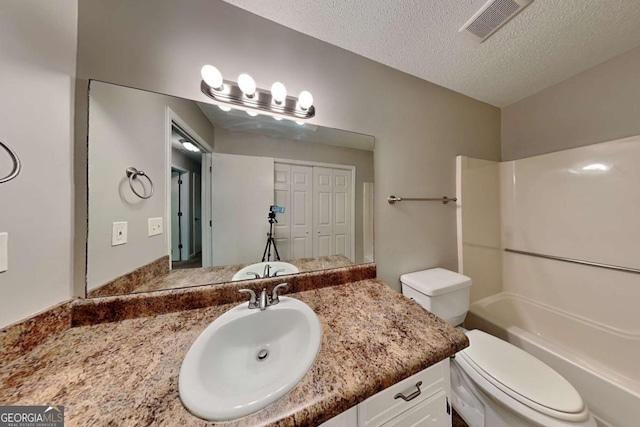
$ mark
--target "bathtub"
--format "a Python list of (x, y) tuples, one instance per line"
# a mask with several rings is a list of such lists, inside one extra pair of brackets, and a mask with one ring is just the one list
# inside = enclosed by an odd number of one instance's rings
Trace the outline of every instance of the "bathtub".
[(600, 426), (613, 427), (640, 427), (640, 333), (611, 328), (514, 294), (501, 293), (480, 300), (472, 304), (464, 324), (467, 329), (479, 329), (512, 343), (540, 359), (560, 373), (575, 386), (589, 407)]

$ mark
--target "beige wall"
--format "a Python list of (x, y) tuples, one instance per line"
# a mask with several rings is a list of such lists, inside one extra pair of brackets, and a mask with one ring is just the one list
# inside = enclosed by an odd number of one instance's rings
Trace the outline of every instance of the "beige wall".
[(291, 94), (306, 89), (314, 94), (317, 115), (311, 123), (368, 134), (376, 136), (375, 168), (376, 180), (375, 223), (376, 255), (379, 277), (399, 291), (399, 274), (429, 267), (440, 266), (457, 269), (455, 209), (435, 203), (387, 204), (386, 199), (390, 194), (405, 196), (430, 196), (453, 195), (455, 191), (455, 155), (462, 154), (483, 159), (500, 160), (500, 109), (392, 69), (253, 15), (218, 0), (191, 0), (163, 3), (160, 8), (154, 0), (85, 0), (79, 3), (79, 19), (77, 115), (76, 210), (76, 278), (82, 269), (83, 167), (83, 123), (86, 106), (86, 78), (93, 78), (204, 101), (208, 100), (200, 91), (199, 69), (206, 63), (214, 63), (227, 78), (235, 79), (242, 72), (252, 73), (259, 87), (268, 88), (276, 79), (284, 82)]
[[(0, 232), (9, 232), (9, 270), (0, 274), (0, 328), (69, 298), (71, 278), (72, 186), (71, 162), (72, 156), (73, 86), (76, 62), (77, 4), (75, 0), (22, 0), (1, 2), (0, 15), (0, 139), (16, 151), (23, 163), (22, 173), (14, 180), (0, 185)], [(0, 155), (0, 175), (5, 176), (12, 167), (3, 151)]]
[[(168, 254), (167, 230), (170, 225), (165, 216), (167, 204), (166, 191), (168, 167), (166, 139), (167, 125), (167, 106), (204, 139), (211, 147), (214, 137), (213, 126), (194, 102), (158, 94), (95, 81), (91, 83), (89, 142), (89, 232), (88, 247), (87, 286), (90, 291), (120, 276)], [(153, 180), (155, 192), (151, 198), (143, 200), (134, 195), (124, 172), (128, 166), (133, 166), (145, 172)], [(112, 222), (128, 221), (128, 239), (125, 245), (111, 246)], [(165, 234), (149, 237), (147, 219), (156, 217), (164, 217)]]
[(502, 160), (511, 160), (640, 134), (640, 47), (603, 63), (520, 101), (502, 109)]
[(272, 157), (276, 159), (285, 159), (356, 166), (355, 197), (355, 238), (356, 246), (355, 260), (358, 264), (363, 262), (363, 209), (364, 205), (363, 192), (363, 183), (374, 181), (374, 171), (373, 152), (318, 143), (308, 143), (276, 138), (252, 133), (216, 128), (214, 152), (245, 155)]

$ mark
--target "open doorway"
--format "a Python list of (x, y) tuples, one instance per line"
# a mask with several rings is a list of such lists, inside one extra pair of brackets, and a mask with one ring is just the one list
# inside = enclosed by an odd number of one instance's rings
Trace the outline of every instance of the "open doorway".
[(207, 151), (178, 124), (172, 121), (171, 138), (171, 201), (170, 212), (171, 234), (171, 257), (172, 269), (197, 268), (203, 267), (202, 246), (202, 220), (203, 216), (202, 205), (202, 175), (203, 153)]

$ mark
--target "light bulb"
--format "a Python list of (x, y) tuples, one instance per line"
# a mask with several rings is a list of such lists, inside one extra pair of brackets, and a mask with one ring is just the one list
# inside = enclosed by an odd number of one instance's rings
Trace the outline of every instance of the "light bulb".
[(187, 142), (183, 140), (182, 143), (184, 147), (185, 148), (190, 151), (195, 152), (200, 152), (200, 149), (196, 146), (190, 142)]
[(274, 116), (273, 118), (278, 121), (280, 121), (283, 119), (280, 117)]
[(311, 93), (307, 91), (302, 91), (299, 95), (298, 100), (300, 107), (304, 110), (306, 110), (310, 108), (313, 104), (313, 97)]
[(244, 94), (249, 97), (253, 96), (256, 90), (256, 84), (254, 80), (250, 75), (246, 74), (240, 74), (238, 78), (238, 85)]
[(257, 112), (253, 112), (253, 111), (248, 110), (246, 111), (248, 115), (254, 117), (258, 115), (258, 113)]
[(211, 65), (206, 65), (202, 67), (201, 72), (202, 79), (206, 82), (205, 83), (214, 89), (218, 90), (222, 88), (223, 82), (222, 74), (220, 72), (217, 68)]
[(272, 96), (274, 100), (275, 100), (277, 104), (280, 104), (286, 99), (287, 93), (286, 87), (280, 82), (276, 82), (272, 85), (271, 90)]
[(217, 106), (221, 109), (221, 110), (226, 112), (231, 111), (231, 108), (226, 106), (220, 105)]
[(305, 124), (305, 122), (301, 121), (296, 121), (296, 125), (297, 124), (301, 126), (304, 126)]

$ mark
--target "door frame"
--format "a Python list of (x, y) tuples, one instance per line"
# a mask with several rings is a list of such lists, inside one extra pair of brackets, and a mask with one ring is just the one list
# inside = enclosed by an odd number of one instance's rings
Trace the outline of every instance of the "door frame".
[[(189, 232), (191, 225), (191, 219), (193, 215), (189, 201), (190, 201), (191, 183), (190, 181), (184, 182), (185, 178), (191, 180), (190, 171), (179, 166), (171, 164), (171, 171), (177, 171), (179, 174), (178, 210), (183, 215), (178, 219), (179, 229), (180, 261), (188, 261), (190, 258), (190, 247), (191, 237)], [(185, 209), (189, 215), (185, 216)], [(171, 231), (171, 222), (168, 228)], [(187, 192), (183, 191), (187, 186)], [(186, 253), (186, 259), (183, 257)], [(173, 221), (172, 217), (169, 221)], [(185, 221), (185, 219), (189, 219), (189, 221)], [(171, 261), (176, 261), (172, 259)]]
[(355, 261), (355, 215), (356, 193), (356, 166), (339, 164), (297, 160), (278, 158), (274, 158), (274, 163), (280, 163), (303, 166), (311, 166), (347, 170), (351, 172), (351, 245), (351, 260)]
[[(202, 266), (207, 267), (211, 266), (213, 234), (211, 226), (205, 228), (205, 224), (211, 224), (212, 217), (211, 174), (211, 168), (212, 162), (211, 155), (213, 148), (174, 111), (168, 105), (165, 110), (165, 222), (171, 218), (171, 170), (172, 166), (171, 162), (172, 148), (172, 126), (175, 124), (189, 135), (196, 142), (207, 151), (202, 153), (201, 186), (202, 198), (201, 196), (202, 240)], [(165, 224), (166, 243), (167, 253), (171, 255), (171, 228)], [(171, 269), (171, 262), (169, 262), (169, 269)]]
[[(192, 241), (193, 252), (190, 253), (190, 257), (194, 256), (198, 253), (196, 245), (196, 236), (199, 234), (195, 232), (196, 228), (196, 224), (199, 223), (200, 227), (200, 252), (202, 252), (202, 233), (203, 235), (202, 226), (203, 228), (202, 221), (203, 221), (202, 214), (203, 209), (202, 202), (202, 177), (200, 172), (200, 179), (195, 179), (198, 174), (190, 171), (191, 185), (190, 193), (191, 191), (192, 202), (190, 206), (193, 213), (191, 216), (191, 221), (192, 233), (191, 237)], [(196, 196), (199, 192), (196, 192), (196, 184), (199, 183), (200, 187), (200, 209), (196, 211)], [(200, 213), (200, 218), (196, 219), (195, 213)]]

